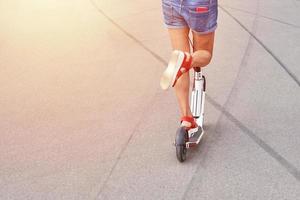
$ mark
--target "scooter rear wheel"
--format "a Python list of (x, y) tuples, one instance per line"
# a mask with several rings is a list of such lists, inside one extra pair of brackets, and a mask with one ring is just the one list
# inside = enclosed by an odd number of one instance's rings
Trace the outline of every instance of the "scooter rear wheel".
[(182, 127), (177, 130), (175, 142), (176, 150), (176, 155), (179, 162), (184, 162), (186, 160), (187, 148), (186, 149), (187, 134), (186, 130)]
[(176, 155), (179, 162), (184, 162), (186, 159), (186, 154), (187, 150), (186, 147), (182, 146), (176, 146)]

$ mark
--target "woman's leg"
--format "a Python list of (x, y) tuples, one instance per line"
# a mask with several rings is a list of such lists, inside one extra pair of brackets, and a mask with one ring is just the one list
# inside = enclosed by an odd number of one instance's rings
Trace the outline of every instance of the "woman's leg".
[(212, 56), (213, 52), (214, 38), (214, 32), (206, 34), (201, 35), (197, 33), (193, 32), (193, 48), (194, 48), (192, 56), (193, 60), (192, 63), (192, 67), (204, 67), (210, 63)]
[[(175, 91), (178, 101), (182, 117), (183, 116), (192, 116), (192, 115), (189, 104), (189, 94), (190, 80), (189, 73), (184, 73), (177, 81), (176, 85), (174, 87)], [(172, 47), (175, 50), (180, 50), (186, 52), (190, 52), (190, 48), (188, 36), (189, 34), (189, 28), (178, 28), (170, 29), (169, 27), (168, 31), (170, 36)]]
[[(200, 34), (193, 32), (193, 40), (192, 67), (205, 67), (211, 60), (213, 52), (214, 36), (214, 32), (206, 34)], [(189, 94), (190, 80), (189, 73), (184, 73), (177, 81), (176, 85), (174, 87), (176, 95), (178, 100), (181, 113), (182, 116), (192, 116), (189, 104)], [(177, 28), (173, 29), (168, 29), (171, 41), (172, 47), (175, 50), (180, 50), (186, 52), (190, 52), (190, 48), (188, 36), (189, 34), (189, 28)]]

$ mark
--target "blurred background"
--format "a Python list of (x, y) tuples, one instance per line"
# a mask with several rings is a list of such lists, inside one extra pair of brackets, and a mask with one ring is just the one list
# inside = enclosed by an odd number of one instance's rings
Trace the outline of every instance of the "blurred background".
[(298, 199), (300, 194), (300, 89), (300, 57), (300, 2), (296, 0), (279, 1), (275, 0), (229, 0), (219, 0), (219, 14), (213, 61), (204, 70), (207, 80), (207, 101), (205, 107), (205, 136), (199, 147), (191, 150), (185, 163), (178, 163), (172, 143), (179, 124), (180, 115), (173, 89), (162, 91), (159, 86), (159, 80), (171, 53), (171, 46), (162, 18), (161, 1), (137, 0), (0, 0), (0, 199), (195, 199)]

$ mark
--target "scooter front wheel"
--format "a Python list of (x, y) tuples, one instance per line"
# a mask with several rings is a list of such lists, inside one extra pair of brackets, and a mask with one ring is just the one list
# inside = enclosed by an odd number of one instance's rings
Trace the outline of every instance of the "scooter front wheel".
[(187, 136), (187, 130), (186, 132), (185, 128), (182, 127), (177, 130), (175, 142), (176, 150), (176, 155), (179, 162), (184, 162), (186, 159), (187, 150), (186, 146)]

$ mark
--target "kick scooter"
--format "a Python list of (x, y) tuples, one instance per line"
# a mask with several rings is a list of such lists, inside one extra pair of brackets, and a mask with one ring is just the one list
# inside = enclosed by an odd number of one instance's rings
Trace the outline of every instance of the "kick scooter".
[[(191, 109), (193, 116), (197, 123), (199, 127), (197, 132), (189, 132), (184, 128), (186, 127), (181, 127), (177, 130), (176, 135), (175, 141), (176, 153), (177, 158), (180, 162), (184, 162), (186, 159), (187, 149), (188, 149), (197, 145), (198, 145), (204, 133), (203, 127), (204, 119), (204, 108), (205, 98), (206, 82), (205, 77), (202, 73), (201, 68), (194, 68), (194, 74), (192, 91), (190, 100), (191, 104)], [(196, 138), (198, 139), (193, 139), (193, 134), (198, 134)]]

